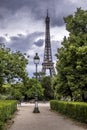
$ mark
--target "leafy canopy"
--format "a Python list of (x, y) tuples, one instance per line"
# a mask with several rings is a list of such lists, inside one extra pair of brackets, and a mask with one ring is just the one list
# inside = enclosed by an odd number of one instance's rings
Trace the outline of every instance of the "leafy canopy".
[(27, 59), (25, 57), (22, 53), (18, 51), (19, 52), (10, 52), (12, 51), (8, 48), (6, 48), (2, 43), (0, 46), (0, 86), (1, 88), (3, 84), (6, 83), (12, 83), (18, 80), (20, 80), (24, 81), (24, 78), (28, 76), (27, 72), (26, 71), (26, 66), (28, 63)]
[(72, 15), (67, 16), (69, 17), (64, 18), (66, 24), (66, 28), (70, 33), (68, 38), (64, 37), (62, 44), (62, 46), (59, 50), (58, 48), (56, 56), (57, 58), (57, 62), (56, 66), (58, 74), (57, 75), (57, 80), (56, 91), (60, 94), (65, 97), (69, 97), (74, 100), (78, 100), (85, 101), (85, 93), (87, 90), (87, 11), (85, 11), (80, 8)]

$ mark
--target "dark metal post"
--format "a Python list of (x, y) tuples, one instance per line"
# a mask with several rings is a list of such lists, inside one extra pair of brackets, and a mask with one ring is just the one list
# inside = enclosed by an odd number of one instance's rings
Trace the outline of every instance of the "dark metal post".
[[(34, 57), (34, 61), (35, 60), (38, 60), (38, 62), (34, 63), (36, 64), (36, 82), (35, 95), (35, 105), (33, 113), (40, 113), (38, 106), (38, 100), (37, 87), (37, 65), (39, 64), (39, 57), (38, 56), (36, 52), (36, 57)], [(35, 59), (35, 58), (36, 58), (37, 59)]]

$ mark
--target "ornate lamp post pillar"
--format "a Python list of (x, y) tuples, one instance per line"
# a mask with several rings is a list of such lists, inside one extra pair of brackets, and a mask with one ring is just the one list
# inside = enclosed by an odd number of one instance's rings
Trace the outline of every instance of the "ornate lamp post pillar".
[(38, 106), (38, 100), (37, 87), (37, 67), (39, 63), (40, 59), (38, 55), (38, 53), (36, 53), (36, 55), (34, 57), (34, 63), (36, 66), (36, 82), (35, 95), (35, 106), (33, 112), (34, 113), (40, 113)]

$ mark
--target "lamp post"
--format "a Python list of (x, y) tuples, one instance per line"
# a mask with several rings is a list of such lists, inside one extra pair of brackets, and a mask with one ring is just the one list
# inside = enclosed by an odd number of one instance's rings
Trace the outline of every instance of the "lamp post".
[(40, 113), (38, 106), (38, 100), (37, 87), (37, 66), (39, 63), (40, 59), (38, 55), (38, 53), (36, 53), (36, 55), (34, 57), (34, 63), (36, 66), (36, 82), (35, 95), (35, 106), (33, 112), (34, 113)]

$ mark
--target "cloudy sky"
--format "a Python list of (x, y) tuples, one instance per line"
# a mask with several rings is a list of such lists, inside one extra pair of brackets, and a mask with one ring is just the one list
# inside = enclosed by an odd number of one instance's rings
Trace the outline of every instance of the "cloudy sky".
[(24, 53), (26, 52), (30, 57), (29, 58), (29, 65), (27, 66), (27, 70), (29, 74), (30, 77), (33, 76), (33, 72), (35, 72), (35, 66), (33, 62), (33, 58), (36, 52), (38, 52), (39, 55), (41, 60), (40, 59), (40, 63), (38, 67), (38, 71), (41, 71), (42, 66), (41, 65), (43, 61), (44, 49), (45, 28), (45, 19), (47, 11), (47, 9), (49, 10), (49, 14), (51, 21), (51, 26), (50, 24), (51, 32), (51, 42), (52, 50), (53, 62), (56, 63), (56, 59), (55, 54), (57, 52), (57, 48), (61, 47), (61, 41), (62, 41), (64, 36), (68, 36), (69, 32), (66, 31), (65, 26), (63, 19), (63, 17), (65, 17), (69, 15), (70, 14), (72, 14), (77, 10), (75, 9), (81, 7), (82, 9), (87, 10), (87, 0), (0, 0), (0, 43), (5, 43), (6, 46), (11, 48), (12, 51), (16, 51), (16, 50), (20, 51)]

